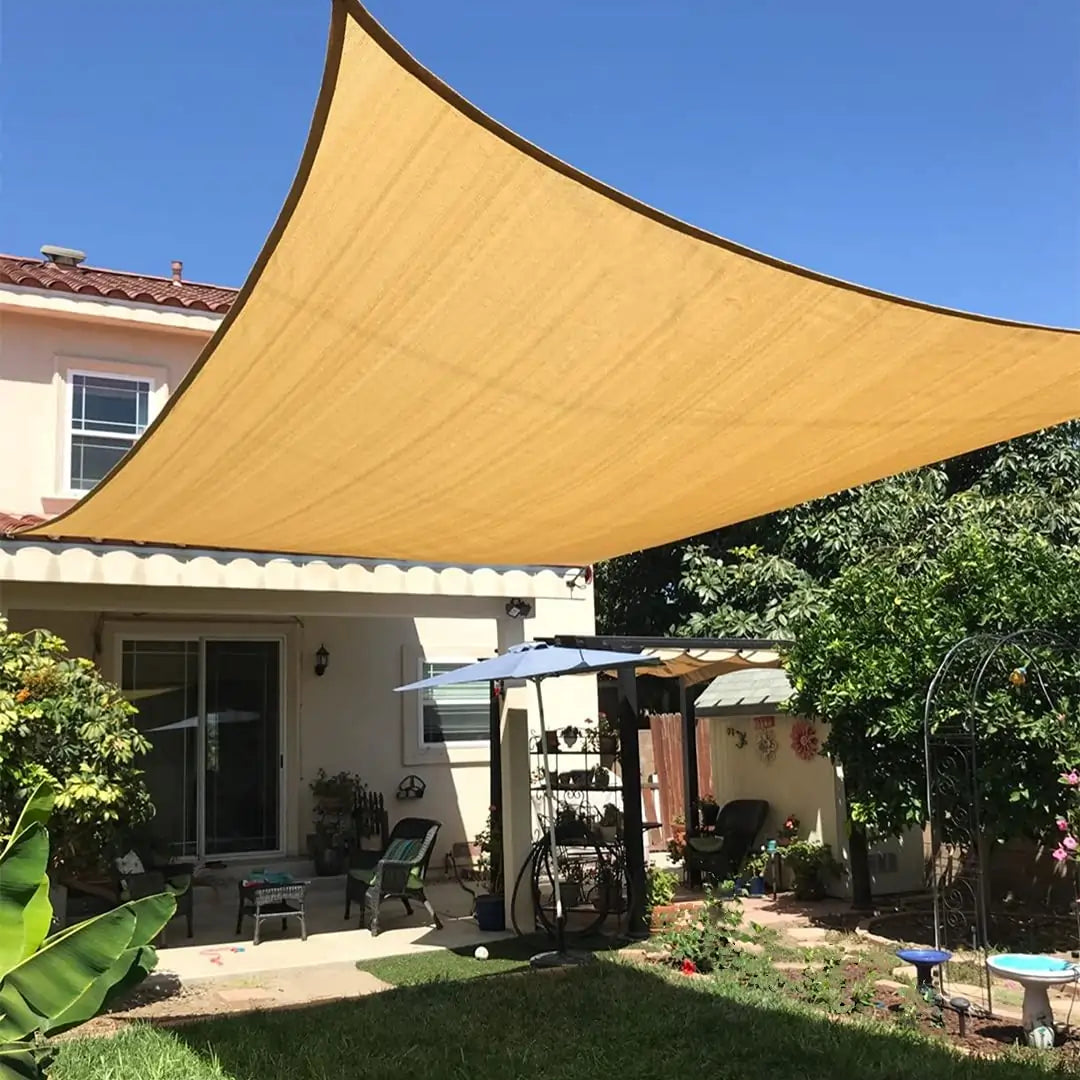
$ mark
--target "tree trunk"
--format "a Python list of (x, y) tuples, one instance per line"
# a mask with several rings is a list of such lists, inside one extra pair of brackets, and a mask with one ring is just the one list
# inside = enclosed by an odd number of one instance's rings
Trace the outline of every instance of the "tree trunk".
[(872, 884), (868, 858), (868, 843), (865, 828), (854, 822), (848, 817), (850, 870), (852, 878), (852, 907), (857, 910), (869, 910), (873, 908)]

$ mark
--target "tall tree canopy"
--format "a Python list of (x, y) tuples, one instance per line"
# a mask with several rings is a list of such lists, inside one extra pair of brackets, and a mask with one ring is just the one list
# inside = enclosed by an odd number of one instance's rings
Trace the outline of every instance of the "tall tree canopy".
[[(968, 633), (1038, 627), (1080, 637), (1080, 424), (1075, 422), (671, 546), (606, 565), (598, 575), (601, 619), (610, 632), (666, 632), (697, 636), (771, 636), (793, 642), (784, 660), (795, 686), (791, 709), (829, 722), (824, 749), (844, 765), (854, 848), (865, 848), (867, 834), (892, 835), (923, 820), (925, 783), (921, 750), (922, 702), (934, 671), (949, 648)], [(1076, 755), (1079, 720), (1071, 703), (1080, 699), (1075, 665), (1047, 659), (1057, 700), (1052, 707), (999, 681), (990, 686), (979, 718), (987, 748), (983, 773), (990, 827), (1000, 836), (1038, 830), (1059, 797), (1056, 768)]]

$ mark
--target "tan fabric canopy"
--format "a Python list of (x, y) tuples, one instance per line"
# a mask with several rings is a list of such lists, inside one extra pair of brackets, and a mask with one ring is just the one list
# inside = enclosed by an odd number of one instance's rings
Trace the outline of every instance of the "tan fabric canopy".
[(780, 666), (780, 654), (772, 649), (702, 648), (681, 649), (676, 648), (645, 647), (640, 650), (644, 656), (657, 658), (661, 663), (640, 667), (636, 674), (677, 678), (686, 685), (695, 685), (734, 672), (759, 668), (776, 668)]
[(307, 150), (286, 205), (236, 305), (180, 392), (128, 460), (75, 509), (35, 533), (209, 547), (479, 564), (582, 564), (737, 521), (1080, 415), (1080, 335), (935, 309), (829, 279), (755, 253), (668, 217), (579, 173), (490, 120), (417, 64), (352, 0), (335, 0), (325, 77)]

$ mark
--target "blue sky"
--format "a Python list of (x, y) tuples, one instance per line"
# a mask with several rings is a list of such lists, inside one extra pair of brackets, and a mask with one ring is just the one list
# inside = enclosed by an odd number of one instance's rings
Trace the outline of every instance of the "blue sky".
[[(371, 0), (370, 8), (421, 61), (491, 114), (556, 154), (639, 198), (732, 239), (825, 272), (921, 299), (1013, 318), (1080, 326), (1080, 5), (1067, 0), (912, 0), (900, 6), (853, 0), (699, 0), (555, 0), (529, 5), (497, 0)], [(313, 0), (186, 0), (180, 5), (131, 0), (9, 0), (0, 10), (0, 250), (33, 255), (44, 242), (84, 248), (93, 264), (166, 274), (171, 258), (182, 258), (190, 278), (240, 284), (279, 210), (303, 145), (323, 63), (329, 4)]]

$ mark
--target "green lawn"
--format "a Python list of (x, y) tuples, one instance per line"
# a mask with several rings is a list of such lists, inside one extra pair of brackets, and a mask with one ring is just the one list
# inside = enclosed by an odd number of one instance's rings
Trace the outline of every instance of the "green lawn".
[[(140, 1027), (110, 1039), (72, 1041), (62, 1046), (52, 1080), (372, 1080), (596, 1080), (609, 1076), (625, 1080), (773, 1077), (783, 1080), (1019, 1080), (1046, 1075), (1055, 1055), (989, 1061), (962, 1056), (903, 1030), (832, 1021), (802, 1006), (777, 1004), (775, 994), (734, 979), (698, 979), (604, 958), (590, 967), (552, 973), (538, 972), (406, 986), (367, 998), (292, 1011), (213, 1020), (170, 1031)], [(417, 982), (430, 967), (420, 965), (413, 976), (397, 971), (400, 980)]]

